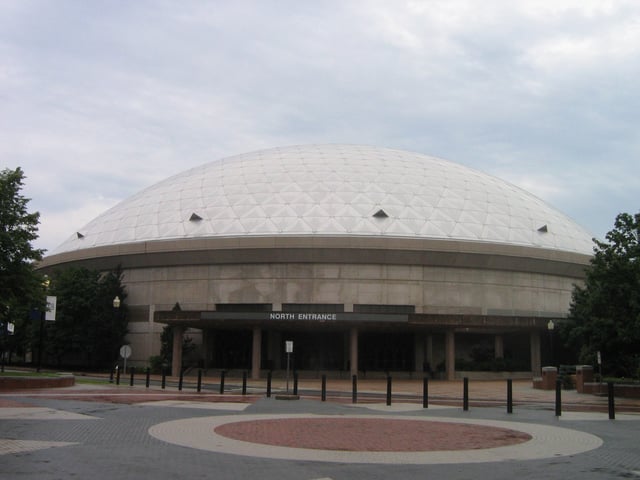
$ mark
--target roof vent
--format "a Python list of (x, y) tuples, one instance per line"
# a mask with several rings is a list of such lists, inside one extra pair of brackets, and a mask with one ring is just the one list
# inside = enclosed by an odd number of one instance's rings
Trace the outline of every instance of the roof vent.
[(388, 216), (388, 215), (384, 210), (380, 209), (375, 214), (374, 212), (373, 217), (378, 218), (387, 218)]
[(80, 232), (76, 232), (77, 238), (80, 239), (84, 238), (85, 236), (81, 233)]
[(192, 213), (191, 217), (188, 219), (191, 221), (197, 222), (202, 220), (202, 217), (195, 213)]
[(549, 232), (548, 231), (548, 227), (546, 224), (538, 228), (538, 232), (545, 233)]

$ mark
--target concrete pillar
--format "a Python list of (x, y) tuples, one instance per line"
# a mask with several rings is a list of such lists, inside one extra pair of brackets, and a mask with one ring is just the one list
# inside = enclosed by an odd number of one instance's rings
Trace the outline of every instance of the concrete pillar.
[[(146, 346), (146, 355), (142, 358), (148, 358), (153, 355), (160, 355), (160, 336), (156, 334), (156, 330), (154, 321), (155, 311), (155, 305), (149, 305), (149, 309), (147, 325)], [(156, 340), (154, 343), (154, 339)]]
[(424, 372), (425, 354), (425, 338), (423, 334), (419, 333), (414, 333), (414, 370), (417, 372)]
[(172, 361), (172, 376), (176, 377), (179, 376), (182, 369), (182, 351), (184, 336), (184, 327), (179, 326), (175, 326), (172, 328), (173, 332), (173, 338)]
[(251, 378), (255, 380), (260, 379), (261, 353), (262, 331), (259, 327), (254, 327), (253, 332), (252, 359)]
[(269, 349), (268, 356), (271, 363), (271, 367), (274, 371), (282, 369), (282, 361), (281, 363), (283, 345), (282, 344), (282, 333), (275, 331), (269, 331), (268, 341)]
[(358, 374), (358, 330), (355, 326), (350, 329), (350, 372), (352, 376)]
[(530, 344), (531, 366), (532, 372), (534, 377), (540, 376), (542, 367), (541, 360), (541, 348), (540, 331), (533, 331), (530, 335)]
[(496, 335), (494, 341), (494, 351), (495, 355), (494, 356), (496, 359), (500, 358), (504, 358), (504, 339), (502, 335)]
[(432, 372), (436, 370), (436, 365), (434, 365), (434, 356), (433, 339), (433, 335), (427, 335), (426, 342), (426, 362), (428, 363), (430, 371)]
[(445, 342), (445, 360), (446, 374), (447, 380), (455, 380), (455, 333), (453, 329), (451, 329), (446, 331)]
[(205, 372), (208, 367), (209, 363), (210, 348), (209, 344), (210, 336), (208, 329), (202, 329), (202, 353), (203, 365), (202, 365), (205, 370)]

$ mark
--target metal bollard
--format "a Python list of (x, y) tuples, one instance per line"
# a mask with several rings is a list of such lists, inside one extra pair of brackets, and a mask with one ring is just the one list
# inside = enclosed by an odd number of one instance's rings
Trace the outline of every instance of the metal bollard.
[(423, 379), (423, 408), (428, 408), (428, 377), (425, 376)]
[(116, 366), (116, 385), (119, 385), (120, 383), (120, 373), (119, 366)]
[(146, 388), (149, 388), (150, 384), (150, 367), (147, 367), (146, 370), (146, 375), (145, 384)]
[(468, 412), (469, 408), (469, 381), (468, 377), (464, 377), (463, 380), (463, 410)]
[(225, 377), (226, 373), (223, 369), (221, 372), (220, 383), (220, 387), (219, 392), (220, 394), (224, 394), (224, 389)]
[(561, 416), (562, 407), (561, 406), (561, 399), (562, 381), (557, 379), (556, 383), (555, 408), (555, 416), (557, 417)]
[(513, 402), (512, 379), (507, 379), (507, 413), (509, 414), (513, 413)]
[(355, 404), (357, 403), (357, 375), (353, 375), (352, 378), (352, 403)]
[(609, 417), (610, 421), (615, 419), (615, 415), (614, 392), (614, 384), (613, 382), (609, 382), (607, 383), (608, 389), (608, 409)]
[(181, 368), (179, 377), (178, 390), (182, 392), (183, 386), (184, 370)]
[(242, 395), (246, 395), (247, 393), (247, 372), (245, 371), (243, 371), (242, 386)]
[(387, 381), (386, 400), (386, 404), (387, 406), (391, 406), (392, 402), (392, 378), (391, 376), (387, 376)]
[(162, 371), (162, 379), (161, 388), (164, 389), (165, 389), (166, 385), (166, 370), (163, 366)]
[(324, 373), (321, 378), (321, 401), (326, 401), (326, 376)]
[(134, 382), (135, 368), (133, 365), (130, 369), (130, 380), (129, 384), (131, 387), (134, 386)]
[(293, 395), (298, 395), (298, 373), (299, 372), (295, 371), (293, 373)]
[(267, 398), (270, 398), (271, 396), (271, 391), (272, 377), (272, 373), (273, 372), (269, 371), (267, 377), (267, 390), (266, 394)]
[(199, 369), (198, 371), (197, 384), (197, 392), (199, 393), (201, 392), (202, 382), (202, 369)]

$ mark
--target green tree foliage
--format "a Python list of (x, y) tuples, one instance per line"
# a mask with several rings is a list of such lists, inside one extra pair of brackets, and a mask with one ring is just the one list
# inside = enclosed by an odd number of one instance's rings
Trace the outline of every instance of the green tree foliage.
[(640, 214), (633, 215), (622, 213), (616, 217), (614, 229), (606, 235), (606, 242), (595, 241), (594, 256), (587, 270), (585, 285), (574, 288), (569, 320), (561, 329), (561, 333), (569, 346), (579, 353), (580, 362), (587, 364), (596, 364), (596, 351), (601, 351), (603, 363), (603, 373), (613, 375), (630, 377), (638, 375), (640, 350)]
[(25, 177), (23, 172), (19, 167), (14, 170), (6, 169), (0, 172), (0, 314), (2, 323), (11, 322), (15, 324), (15, 334), (6, 338), (2, 345), (11, 351), (15, 350), (20, 351), (30, 335), (29, 310), (33, 308), (43, 308), (45, 299), (44, 290), (42, 286), (43, 277), (35, 269), (35, 262), (41, 260), (44, 251), (31, 246), (38, 236), (39, 213), (29, 213), (28, 206), (29, 200), (21, 194)]
[[(124, 338), (127, 332), (127, 318), (125, 302), (126, 293), (122, 284), (122, 274), (120, 270), (104, 273), (84, 268), (73, 267), (54, 271), (51, 280), (50, 294), (57, 296), (57, 313), (55, 322), (47, 322), (45, 346), (48, 358), (52, 359), (59, 365), (70, 365), (91, 368), (106, 368), (115, 364), (120, 346), (124, 343)], [(122, 304), (116, 309), (113, 305), (113, 300), (118, 295)]]

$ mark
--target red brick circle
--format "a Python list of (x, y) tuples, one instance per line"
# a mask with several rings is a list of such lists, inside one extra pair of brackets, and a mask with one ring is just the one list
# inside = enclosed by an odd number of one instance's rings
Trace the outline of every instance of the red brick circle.
[(492, 448), (522, 443), (531, 439), (530, 435), (522, 432), (501, 428), (459, 423), (413, 420), (362, 418), (296, 418), (286, 419), (259, 420), (229, 423), (215, 427), (215, 433), (230, 438), (247, 442), (286, 447), (343, 451), (391, 452), (445, 451)]

